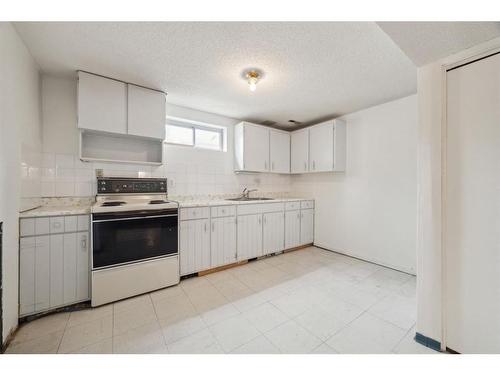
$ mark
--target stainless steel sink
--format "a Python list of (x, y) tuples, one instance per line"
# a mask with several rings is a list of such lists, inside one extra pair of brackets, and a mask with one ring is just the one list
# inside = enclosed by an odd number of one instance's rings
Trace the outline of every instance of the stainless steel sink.
[(255, 201), (274, 200), (274, 198), (261, 198), (263, 197), (257, 198), (251, 198), (243, 197), (240, 197), (236, 198), (230, 198), (225, 200), (236, 201)]

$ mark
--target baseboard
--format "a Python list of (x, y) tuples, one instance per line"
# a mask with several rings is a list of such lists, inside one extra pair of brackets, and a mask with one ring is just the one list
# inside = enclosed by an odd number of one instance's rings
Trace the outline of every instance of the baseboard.
[(429, 337), (423, 335), (417, 332), (414, 339), (418, 343), (436, 351), (441, 351), (441, 344), (440, 342)]

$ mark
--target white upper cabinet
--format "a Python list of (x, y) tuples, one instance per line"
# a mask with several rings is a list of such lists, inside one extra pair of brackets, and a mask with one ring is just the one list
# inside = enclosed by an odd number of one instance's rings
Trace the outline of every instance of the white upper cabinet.
[(304, 129), (298, 130), (291, 133), (291, 173), (304, 173), (308, 172), (309, 168), (309, 129)]
[(128, 84), (128, 134), (133, 135), (159, 139), (165, 139), (165, 120), (166, 116), (165, 97), (164, 93), (130, 84)]
[(125, 83), (80, 71), (78, 74), (78, 128), (120, 134), (127, 134), (127, 86)]
[(309, 164), (309, 170), (312, 172), (319, 172), (332, 171), (334, 158), (333, 153), (333, 134), (334, 132), (333, 121), (327, 121), (327, 122), (316, 125), (309, 128), (309, 152), (310, 157)]
[(288, 132), (271, 129), (270, 132), (270, 172), (277, 173), (290, 173), (290, 133)]
[(336, 119), (318, 124), (292, 133), (291, 146), (291, 173), (320, 172), (330, 172), (345, 171), (346, 159), (346, 125), (344, 121)]
[(270, 129), (266, 127), (253, 124), (247, 122), (243, 122), (235, 125), (235, 170), (238, 171), (261, 172), (269, 172), (270, 170), (269, 152), (270, 142)]

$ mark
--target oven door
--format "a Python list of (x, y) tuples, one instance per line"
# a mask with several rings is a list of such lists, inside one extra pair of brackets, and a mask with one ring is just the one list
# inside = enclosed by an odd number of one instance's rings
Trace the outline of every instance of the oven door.
[(178, 253), (178, 217), (177, 210), (160, 210), (156, 211), (93, 214), (92, 221), (92, 269), (94, 270), (124, 264), (137, 262), (149, 259), (174, 255)]

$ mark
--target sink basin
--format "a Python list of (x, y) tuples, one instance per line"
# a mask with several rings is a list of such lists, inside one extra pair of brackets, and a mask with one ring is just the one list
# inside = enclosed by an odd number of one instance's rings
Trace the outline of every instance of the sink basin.
[(274, 200), (274, 198), (261, 198), (263, 197), (257, 198), (250, 198), (240, 197), (238, 198), (233, 198), (227, 199), (225, 200), (236, 201), (257, 201), (270, 200)]

